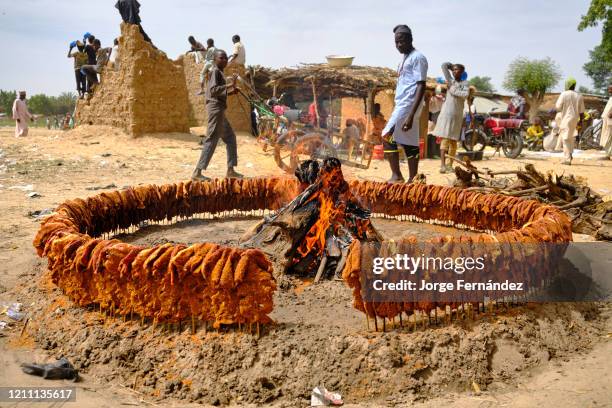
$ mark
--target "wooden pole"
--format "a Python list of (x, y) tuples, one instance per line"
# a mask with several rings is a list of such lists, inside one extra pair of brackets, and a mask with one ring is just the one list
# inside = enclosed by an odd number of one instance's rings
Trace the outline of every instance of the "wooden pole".
[(315, 124), (317, 128), (320, 128), (320, 118), (318, 108), (317, 97), (316, 86), (314, 77), (311, 77), (312, 90), (313, 94), (313, 99), (315, 114)]
[(428, 125), (429, 101), (424, 98), (423, 105), (421, 113), (421, 117), (419, 119), (420, 132), (422, 136), (424, 142), (423, 157), (428, 159)]

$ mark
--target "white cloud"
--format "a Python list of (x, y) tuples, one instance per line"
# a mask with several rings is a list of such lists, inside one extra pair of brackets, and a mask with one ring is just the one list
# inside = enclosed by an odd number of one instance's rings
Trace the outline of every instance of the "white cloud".
[[(355, 64), (395, 67), (398, 59), (391, 31), (394, 25), (404, 23), (412, 27), (416, 45), (430, 60), (430, 76), (440, 76), (440, 63), (449, 60), (465, 63), (470, 75), (490, 75), (499, 90), (507, 65), (518, 55), (534, 58), (551, 57), (560, 64), (564, 74), (576, 76), (580, 84), (592, 86), (580, 67), (588, 58), (588, 51), (600, 42), (600, 28), (578, 33), (576, 28), (580, 15), (587, 11), (589, 0), (538, 1), (518, 0), (513, 2), (488, 0), (451, 1), (391, 0), (374, 2), (370, 0), (312, 0), (308, 2), (295, 2), (275, 0), (174, 0), (141, 0), (143, 27), (159, 47), (174, 57), (188, 49), (186, 38), (190, 33), (203, 40), (213, 36), (218, 46), (231, 50), (231, 35), (240, 33), (246, 46), (248, 63), (277, 67), (295, 65), (301, 62), (322, 62), (326, 54), (337, 53), (356, 55)], [(0, 68), (0, 89), (26, 88), (31, 94), (38, 92), (56, 94), (74, 88), (70, 61), (65, 56), (68, 44), (88, 30), (108, 44), (119, 34), (120, 18), (114, 6), (115, 0), (84, 2), (61, 0), (22, 0), (0, 4), (0, 40), (5, 58)]]

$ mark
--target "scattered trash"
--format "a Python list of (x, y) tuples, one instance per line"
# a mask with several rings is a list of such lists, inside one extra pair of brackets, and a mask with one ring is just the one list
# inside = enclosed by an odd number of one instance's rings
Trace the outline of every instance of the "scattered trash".
[(311, 407), (318, 406), (339, 406), (343, 405), (343, 403), (341, 395), (337, 393), (333, 393), (329, 391), (324, 387), (320, 386), (321, 387), (316, 387), (312, 390), (311, 399)]
[(254, 166), (254, 164), (250, 162), (246, 163), (245, 167), (248, 168), (253, 168)]
[(479, 395), (481, 394), (481, 390), (478, 384), (474, 381), (472, 382), (472, 386), (474, 390), (475, 395)]
[(6, 314), (10, 318), (14, 320), (19, 321), (25, 317), (25, 313), (21, 312), (22, 303), (0, 303), (0, 314)]
[(38, 220), (44, 217), (53, 213), (55, 211), (51, 208), (46, 208), (42, 210), (29, 211), (27, 215)]
[(8, 323), (4, 321), (0, 321), (0, 330), (5, 329), (8, 325)]
[(29, 191), (33, 191), (34, 187), (32, 184), (28, 184), (28, 185), (17, 186), (13, 186), (9, 187), (9, 189), (14, 190), (20, 190), (25, 192)]
[(21, 321), (25, 316), (25, 313), (18, 312), (13, 310), (9, 309), (6, 314), (10, 318), (17, 321)]
[(104, 153), (100, 155), (103, 157), (109, 157), (113, 154), (106, 152), (108, 153)]
[(86, 190), (93, 191), (107, 189), (115, 188), (117, 187), (114, 182), (105, 186), (98, 186), (86, 187)]
[(26, 195), (30, 198), (35, 198), (42, 197), (42, 195), (40, 193), (36, 192), (31, 192)]
[(101, 167), (105, 167), (108, 163), (107, 161), (103, 160), (101, 161), (99, 162), (101, 163), (99, 163)]
[(45, 379), (68, 379), (76, 382), (79, 379), (78, 372), (66, 358), (62, 357), (57, 361), (58, 362), (40, 365), (35, 363), (31, 364), (27, 364), (25, 363), (21, 365), (23, 372), (27, 374), (43, 377)]

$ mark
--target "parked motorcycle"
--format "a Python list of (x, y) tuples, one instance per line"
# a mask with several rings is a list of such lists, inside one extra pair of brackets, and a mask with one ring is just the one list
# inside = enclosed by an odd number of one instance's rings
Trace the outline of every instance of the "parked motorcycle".
[(490, 146), (499, 150), (501, 148), (507, 158), (517, 158), (523, 150), (523, 143), (522, 128), (527, 125), (527, 121), (520, 119), (504, 119), (482, 114), (474, 114), (474, 126), (468, 125), (462, 145), (466, 151), (483, 151), (486, 146)]

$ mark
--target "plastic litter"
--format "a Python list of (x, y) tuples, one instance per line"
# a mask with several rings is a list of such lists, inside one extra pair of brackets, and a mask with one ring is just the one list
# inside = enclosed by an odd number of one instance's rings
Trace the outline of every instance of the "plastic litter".
[(62, 357), (54, 363), (44, 364), (38, 364), (34, 363), (30, 364), (25, 363), (21, 365), (23, 373), (42, 377), (45, 379), (68, 379), (76, 382), (79, 379), (78, 372), (66, 358)]
[(311, 407), (320, 406), (340, 406), (344, 404), (341, 394), (328, 391), (325, 387), (320, 386), (313, 388), (311, 396)]
[(10, 318), (14, 320), (19, 321), (25, 317), (25, 313), (21, 312), (22, 303), (8, 303), (4, 302), (0, 304), (0, 314), (6, 314)]

